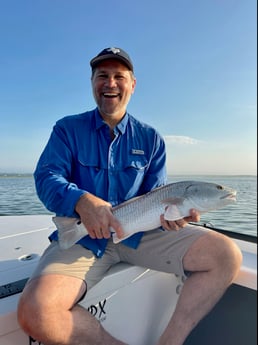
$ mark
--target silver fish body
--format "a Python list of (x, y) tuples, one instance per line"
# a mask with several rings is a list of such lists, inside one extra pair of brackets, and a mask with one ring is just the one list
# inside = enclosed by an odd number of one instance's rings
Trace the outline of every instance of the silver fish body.
[[(113, 208), (113, 214), (120, 222), (123, 228), (124, 235), (122, 239), (117, 237), (113, 229), (109, 229), (113, 234), (113, 242), (117, 243), (129, 237), (136, 232), (153, 230), (161, 225), (160, 220), (160, 215), (164, 213), (165, 220), (174, 221), (189, 216), (189, 211), (193, 208), (202, 213), (222, 208), (223, 207), (236, 201), (236, 191), (231, 188), (214, 183), (198, 181), (182, 181), (165, 185), (157, 188), (141, 196), (133, 198)], [(58, 231), (60, 248), (64, 249), (69, 248), (81, 238), (87, 234), (87, 230), (79, 219), (66, 217), (53, 217), (53, 220), (57, 227)]]

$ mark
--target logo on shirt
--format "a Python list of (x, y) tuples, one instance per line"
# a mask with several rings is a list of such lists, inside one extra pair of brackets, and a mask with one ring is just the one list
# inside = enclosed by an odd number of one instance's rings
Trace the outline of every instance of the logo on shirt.
[(142, 150), (138, 149), (132, 149), (132, 152), (131, 153), (135, 155), (143, 155), (146, 153)]

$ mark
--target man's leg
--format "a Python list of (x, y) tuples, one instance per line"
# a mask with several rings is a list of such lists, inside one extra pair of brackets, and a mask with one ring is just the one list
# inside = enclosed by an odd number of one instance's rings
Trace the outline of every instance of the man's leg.
[(25, 288), (19, 303), (18, 312), (18, 316), (19, 322), (25, 332), (45, 345), (98, 345), (122, 345), (124, 343), (112, 337), (88, 311), (76, 304), (84, 293), (86, 288), (84, 281), (70, 276), (66, 276), (51, 274), (32, 279)]
[(198, 323), (214, 306), (222, 296), (238, 273), (241, 265), (242, 257), (241, 252), (232, 240), (220, 234), (211, 231), (194, 242), (184, 256), (183, 260), (184, 270), (192, 272), (185, 282), (182, 290), (174, 313), (168, 325), (160, 339), (158, 345), (182, 345), (191, 331)]
[(105, 331), (98, 321), (86, 310), (77, 304), (79, 302), (86, 290), (86, 282), (88, 290), (101, 280), (107, 271), (111, 266), (119, 261), (115, 250), (110, 249), (106, 251), (102, 258), (98, 259), (88, 250), (79, 245), (75, 245), (66, 250), (61, 250), (56, 242), (52, 242), (42, 256), (37, 267), (30, 280), (25, 287), (18, 306), (18, 321), (27, 334), (46, 345), (95, 345), (99, 344), (112, 345), (120, 345), (124, 343), (115, 339)]

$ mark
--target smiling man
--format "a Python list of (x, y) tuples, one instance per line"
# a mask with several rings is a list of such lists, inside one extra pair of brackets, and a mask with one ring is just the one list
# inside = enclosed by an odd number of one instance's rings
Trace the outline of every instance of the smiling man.
[(241, 262), (241, 252), (230, 239), (222, 235), (188, 223), (199, 220), (199, 215), (192, 209), (191, 216), (174, 222), (164, 221), (164, 215), (160, 215), (162, 227), (143, 233), (137, 233), (117, 244), (112, 243), (111, 227), (121, 239), (123, 234), (122, 226), (112, 213), (112, 207), (132, 198), (143, 194), (166, 183), (166, 157), (164, 140), (154, 128), (138, 120), (127, 112), (127, 105), (135, 89), (136, 82), (132, 61), (126, 52), (119, 48), (106, 48), (91, 60), (92, 76), (92, 88), (97, 107), (93, 110), (78, 115), (66, 116), (55, 124), (49, 140), (38, 162), (34, 175), (38, 196), (47, 208), (58, 216), (79, 217), (87, 229), (88, 234), (69, 249), (61, 250), (58, 243), (58, 234), (56, 230), (50, 237), (51, 243), (42, 256), (38, 266), (26, 286), (21, 297), (18, 309), (18, 317), (20, 325), (30, 336), (46, 345), (121, 345), (125, 343), (109, 334), (93, 316), (78, 303), (95, 284), (102, 279), (113, 264), (123, 262), (183, 276), (186, 280), (180, 295), (176, 309), (167, 327), (159, 340), (157, 345), (182, 345), (189, 333), (202, 318), (210, 311), (232, 282), (239, 270)]
[[(93, 94), (99, 110), (103, 118), (110, 126), (114, 128), (124, 115), (126, 112), (127, 105), (134, 91), (136, 83), (129, 58), (124, 51), (121, 55), (121, 51), (116, 48), (112, 50), (110, 50), (112, 58), (107, 60), (108, 54), (101, 55), (91, 61), (92, 71), (92, 84)], [(116, 52), (118, 57), (125, 56), (125, 60), (114, 59)], [(100, 60), (104, 58), (104, 60)]]

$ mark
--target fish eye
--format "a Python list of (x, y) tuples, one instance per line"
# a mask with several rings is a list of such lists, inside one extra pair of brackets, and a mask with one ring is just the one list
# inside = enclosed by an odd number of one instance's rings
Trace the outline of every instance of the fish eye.
[(217, 189), (219, 190), (223, 190), (223, 187), (221, 185), (217, 185)]

